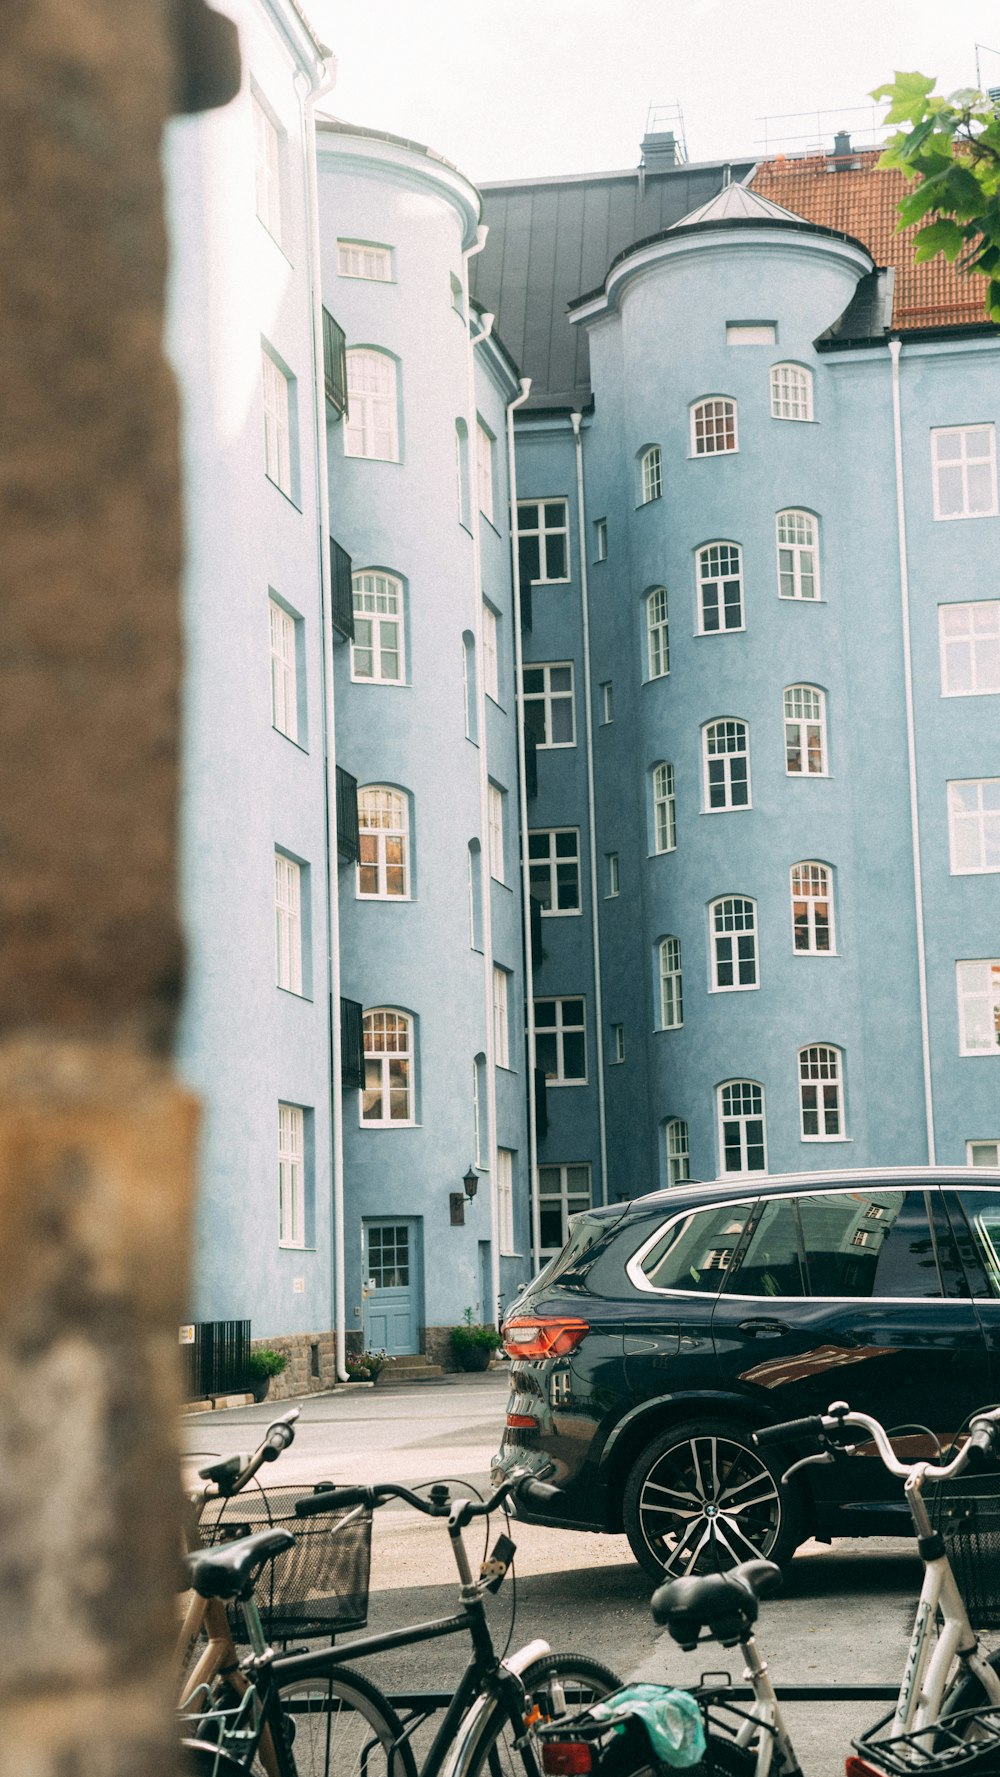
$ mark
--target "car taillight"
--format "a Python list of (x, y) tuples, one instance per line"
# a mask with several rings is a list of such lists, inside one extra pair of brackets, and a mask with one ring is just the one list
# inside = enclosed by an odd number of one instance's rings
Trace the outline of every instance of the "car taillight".
[(504, 1348), (512, 1358), (530, 1358), (535, 1359), (568, 1355), (577, 1347), (589, 1330), (589, 1324), (580, 1319), (565, 1317), (522, 1317), (507, 1322), (503, 1329)]
[(542, 1764), (544, 1771), (554, 1777), (573, 1777), (577, 1774), (591, 1773), (593, 1766), (591, 1748), (588, 1744), (580, 1742), (544, 1742), (542, 1746)]
[(534, 1416), (529, 1414), (508, 1412), (506, 1416), (506, 1426), (510, 1429), (524, 1429), (536, 1431), (539, 1429), (539, 1420)]
[(845, 1777), (885, 1777), (884, 1771), (870, 1764), (863, 1758), (852, 1755), (845, 1760)]

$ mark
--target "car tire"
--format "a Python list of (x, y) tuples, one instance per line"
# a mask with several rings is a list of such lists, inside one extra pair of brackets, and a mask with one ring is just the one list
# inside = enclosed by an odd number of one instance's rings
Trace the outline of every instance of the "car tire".
[(656, 1580), (725, 1570), (751, 1558), (764, 1557), (781, 1564), (789, 1559), (803, 1537), (801, 1502), (794, 1489), (782, 1486), (779, 1470), (752, 1445), (750, 1428), (711, 1419), (678, 1423), (649, 1444), (638, 1457), (628, 1475), (623, 1494), (623, 1524), (637, 1562)]

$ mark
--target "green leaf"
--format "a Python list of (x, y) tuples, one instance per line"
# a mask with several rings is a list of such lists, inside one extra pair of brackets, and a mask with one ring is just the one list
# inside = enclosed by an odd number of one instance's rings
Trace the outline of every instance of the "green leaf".
[(948, 260), (954, 260), (962, 250), (966, 240), (966, 232), (950, 219), (943, 218), (922, 228), (916, 239), (915, 258), (918, 263), (924, 262), (942, 252)]

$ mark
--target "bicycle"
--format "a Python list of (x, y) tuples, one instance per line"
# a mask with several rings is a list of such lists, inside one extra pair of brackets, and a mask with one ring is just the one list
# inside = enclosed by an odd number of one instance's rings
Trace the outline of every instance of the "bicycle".
[[(363, 1637), (345, 1646), (279, 1653), (268, 1647), (252, 1589), (265, 1563), (291, 1547), (292, 1533), (276, 1528), (188, 1557), (193, 1587), (203, 1599), (240, 1601), (252, 1650), (249, 1657), (224, 1674), (224, 1682), (189, 1694), (186, 1713), (195, 1738), (187, 1747), (199, 1777), (260, 1770), (273, 1777), (352, 1777), (472, 1777), (487, 1770), (496, 1777), (508, 1766), (541, 1777), (534, 1736), (539, 1723), (614, 1691), (621, 1681), (606, 1665), (582, 1655), (552, 1654), (546, 1642), (538, 1638), (504, 1659), (497, 1653), (485, 1611), (485, 1596), (502, 1586), (516, 1547), (502, 1534), (474, 1579), (462, 1535), (473, 1519), (489, 1515), (515, 1493), (523, 1501), (547, 1499), (550, 1490), (541, 1483), (524, 1479), (507, 1481), (484, 1503), (450, 1496), (447, 1485), (435, 1483), (427, 1500), (403, 1486), (325, 1488), (298, 1501), (297, 1515), (301, 1520), (335, 1508), (369, 1513), (394, 1498), (430, 1517), (445, 1519), (460, 1582), (459, 1609), (451, 1616)], [(398, 1714), (391, 1700), (346, 1662), (464, 1632), (471, 1639), (471, 1656), (419, 1769), (411, 1741), (430, 1711), (417, 1707)]]
[[(782, 1479), (809, 1464), (855, 1454), (858, 1444), (844, 1442), (849, 1429), (865, 1432), (889, 1472), (902, 1479), (925, 1572), (895, 1708), (855, 1741), (846, 1777), (916, 1777), (976, 1771), (978, 1777), (1000, 1773), (1000, 1651), (988, 1658), (981, 1653), (953, 1572), (943, 1536), (933, 1527), (922, 1492), (926, 1481), (945, 1483), (960, 1475), (975, 1457), (995, 1463), (1000, 1452), (1000, 1407), (973, 1416), (967, 1441), (948, 1464), (899, 1462), (884, 1427), (871, 1416), (835, 1402), (827, 1413), (766, 1428), (754, 1435), (758, 1445), (814, 1439), (821, 1449), (794, 1462)], [(756, 1558), (721, 1574), (675, 1579), (658, 1588), (651, 1601), (652, 1614), (685, 1652), (709, 1640), (741, 1649), (753, 1702), (746, 1708), (728, 1675), (708, 1676), (690, 1691), (702, 1707), (706, 1731), (705, 1773), (733, 1777), (802, 1777), (797, 1756), (754, 1632), (759, 1600), (777, 1589), (781, 1570), (769, 1561)], [(651, 1777), (650, 1749), (633, 1733), (628, 1754), (616, 1745), (611, 1759), (608, 1728), (585, 1720), (564, 1738), (556, 1727), (543, 1747), (543, 1765), (551, 1773), (613, 1770), (616, 1777)], [(577, 1744), (577, 1762), (569, 1760), (564, 1747)]]

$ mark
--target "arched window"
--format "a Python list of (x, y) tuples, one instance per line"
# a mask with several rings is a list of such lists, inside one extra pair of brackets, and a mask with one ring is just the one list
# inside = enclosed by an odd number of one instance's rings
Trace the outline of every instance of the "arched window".
[(678, 1118), (672, 1118), (665, 1123), (666, 1174), (668, 1186), (673, 1186), (689, 1179), (689, 1151), (688, 1128), (686, 1121)]
[(705, 808), (709, 811), (743, 808), (750, 806), (750, 787), (748, 725), (740, 719), (722, 718), (706, 725), (703, 731), (705, 786)]
[(818, 544), (818, 523), (814, 516), (807, 512), (793, 509), (779, 512), (776, 517), (779, 596), (787, 599), (816, 600), (820, 595)]
[(742, 562), (742, 552), (739, 545), (731, 542), (717, 542), (705, 546), (697, 551), (698, 595), (698, 625), (700, 633), (707, 634), (744, 628)]
[(456, 471), (458, 514), (460, 521), (467, 529), (471, 529), (471, 518), (468, 431), (466, 423), (461, 419), (457, 419), (455, 425)]
[(661, 1029), (679, 1028), (683, 1022), (683, 1007), (680, 940), (673, 936), (668, 936), (661, 940), (659, 947), (659, 969)]
[(721, 1174), (741, 1174), (767, 1171), (764, 1093), (761, 1084), (748, 1080), (734, 1080), (723, 1083), (717, 1090), (720, 1142)]
[(798, 954), (831, 954), (835, 947), (832, 872), (823, 864), (813, 861), (803, 861), (791, 866), (791, 900), (794, 949)]
[(641, 477), (641, 503), (648, 503), (662, 497), (662, 455), (659, 445), (651, 445), (642, 453), (640, 461)]
[(819, 1044), (806, 1046), (799, 1050), (798, 1058), (802, 1140), (825, 1140), (842, 1138), (844, 1134), (841, 1069), (841, 1051), (834, 1046)]
[(365, 1063), (365, 1082), (362, 1094), (362, 1122), (370, 1126), (378, 1125), (395, 1126), (413, 1123), (413, 1020), (405, 1013), (396, 1009), (379, 1008), (364, 1012), (363, 1023)]
[(828, 771), (826, 742), (825, 699), (823, 692), (810, 685), (796, 685), (785, 688), (784, 695), (786, 773), (794, 775), (826, 775)]
[(711, 397), (693, 404), (691, 408), (691, 432), (690, 447), (692, 456), (732, 453), (738, 449), (737, 432), (737, 409), (735, 401), (724, 397)]
[(650, 680), (669, 674), (669, 645), (668, 598), (666, 588), (658, 587), (649, 592), (646, 602), (649, 674)]
[(349, 348), (346, 353), (348, 394), (348, 414), (345, 421), (345, 452), (346, 456), (399, 461), (396, 361), (386, 352), (369, 348)]
[(711, 937), (711, 984), (713, 990), (739, 990), (758, 987), (756, 907), (752, 899), (736, 896), (718, 898), (710, 907)]
[(813, 419), (812, 372), (795, 363), (784, 363), (772, 366), (770, 375), (771, 383), (771, 414), (775, 419), (809, 421)]
[(404, 793), (387, 786), (371, 785), (358, 790), (360, 854), (358, 869), (358, 896), (364, 898), (392, 899), (409, 897), (409, 854), (408, 799)]
[(351, 646), (351, 675), (356, 680), (387, 684), (402, 684), (405, 678), (403, 635), (403, 584), (397, 577), (380, 571), (366, 570), (352, 574), (354, 634)]
[(654, 768), (652, 781), (653, 797), (653, 830), (654, 852), (658, 854), (674, 850), (676, 845), (676, 807), (674, 766), (669, 763), (660, 763)]
[(481, 951), (483, 946), (482, 937), (482, 890), (481, 867), (481, 848), (479, 840), (475, 838), (468, 843), (468, 882), (471, 948)]

